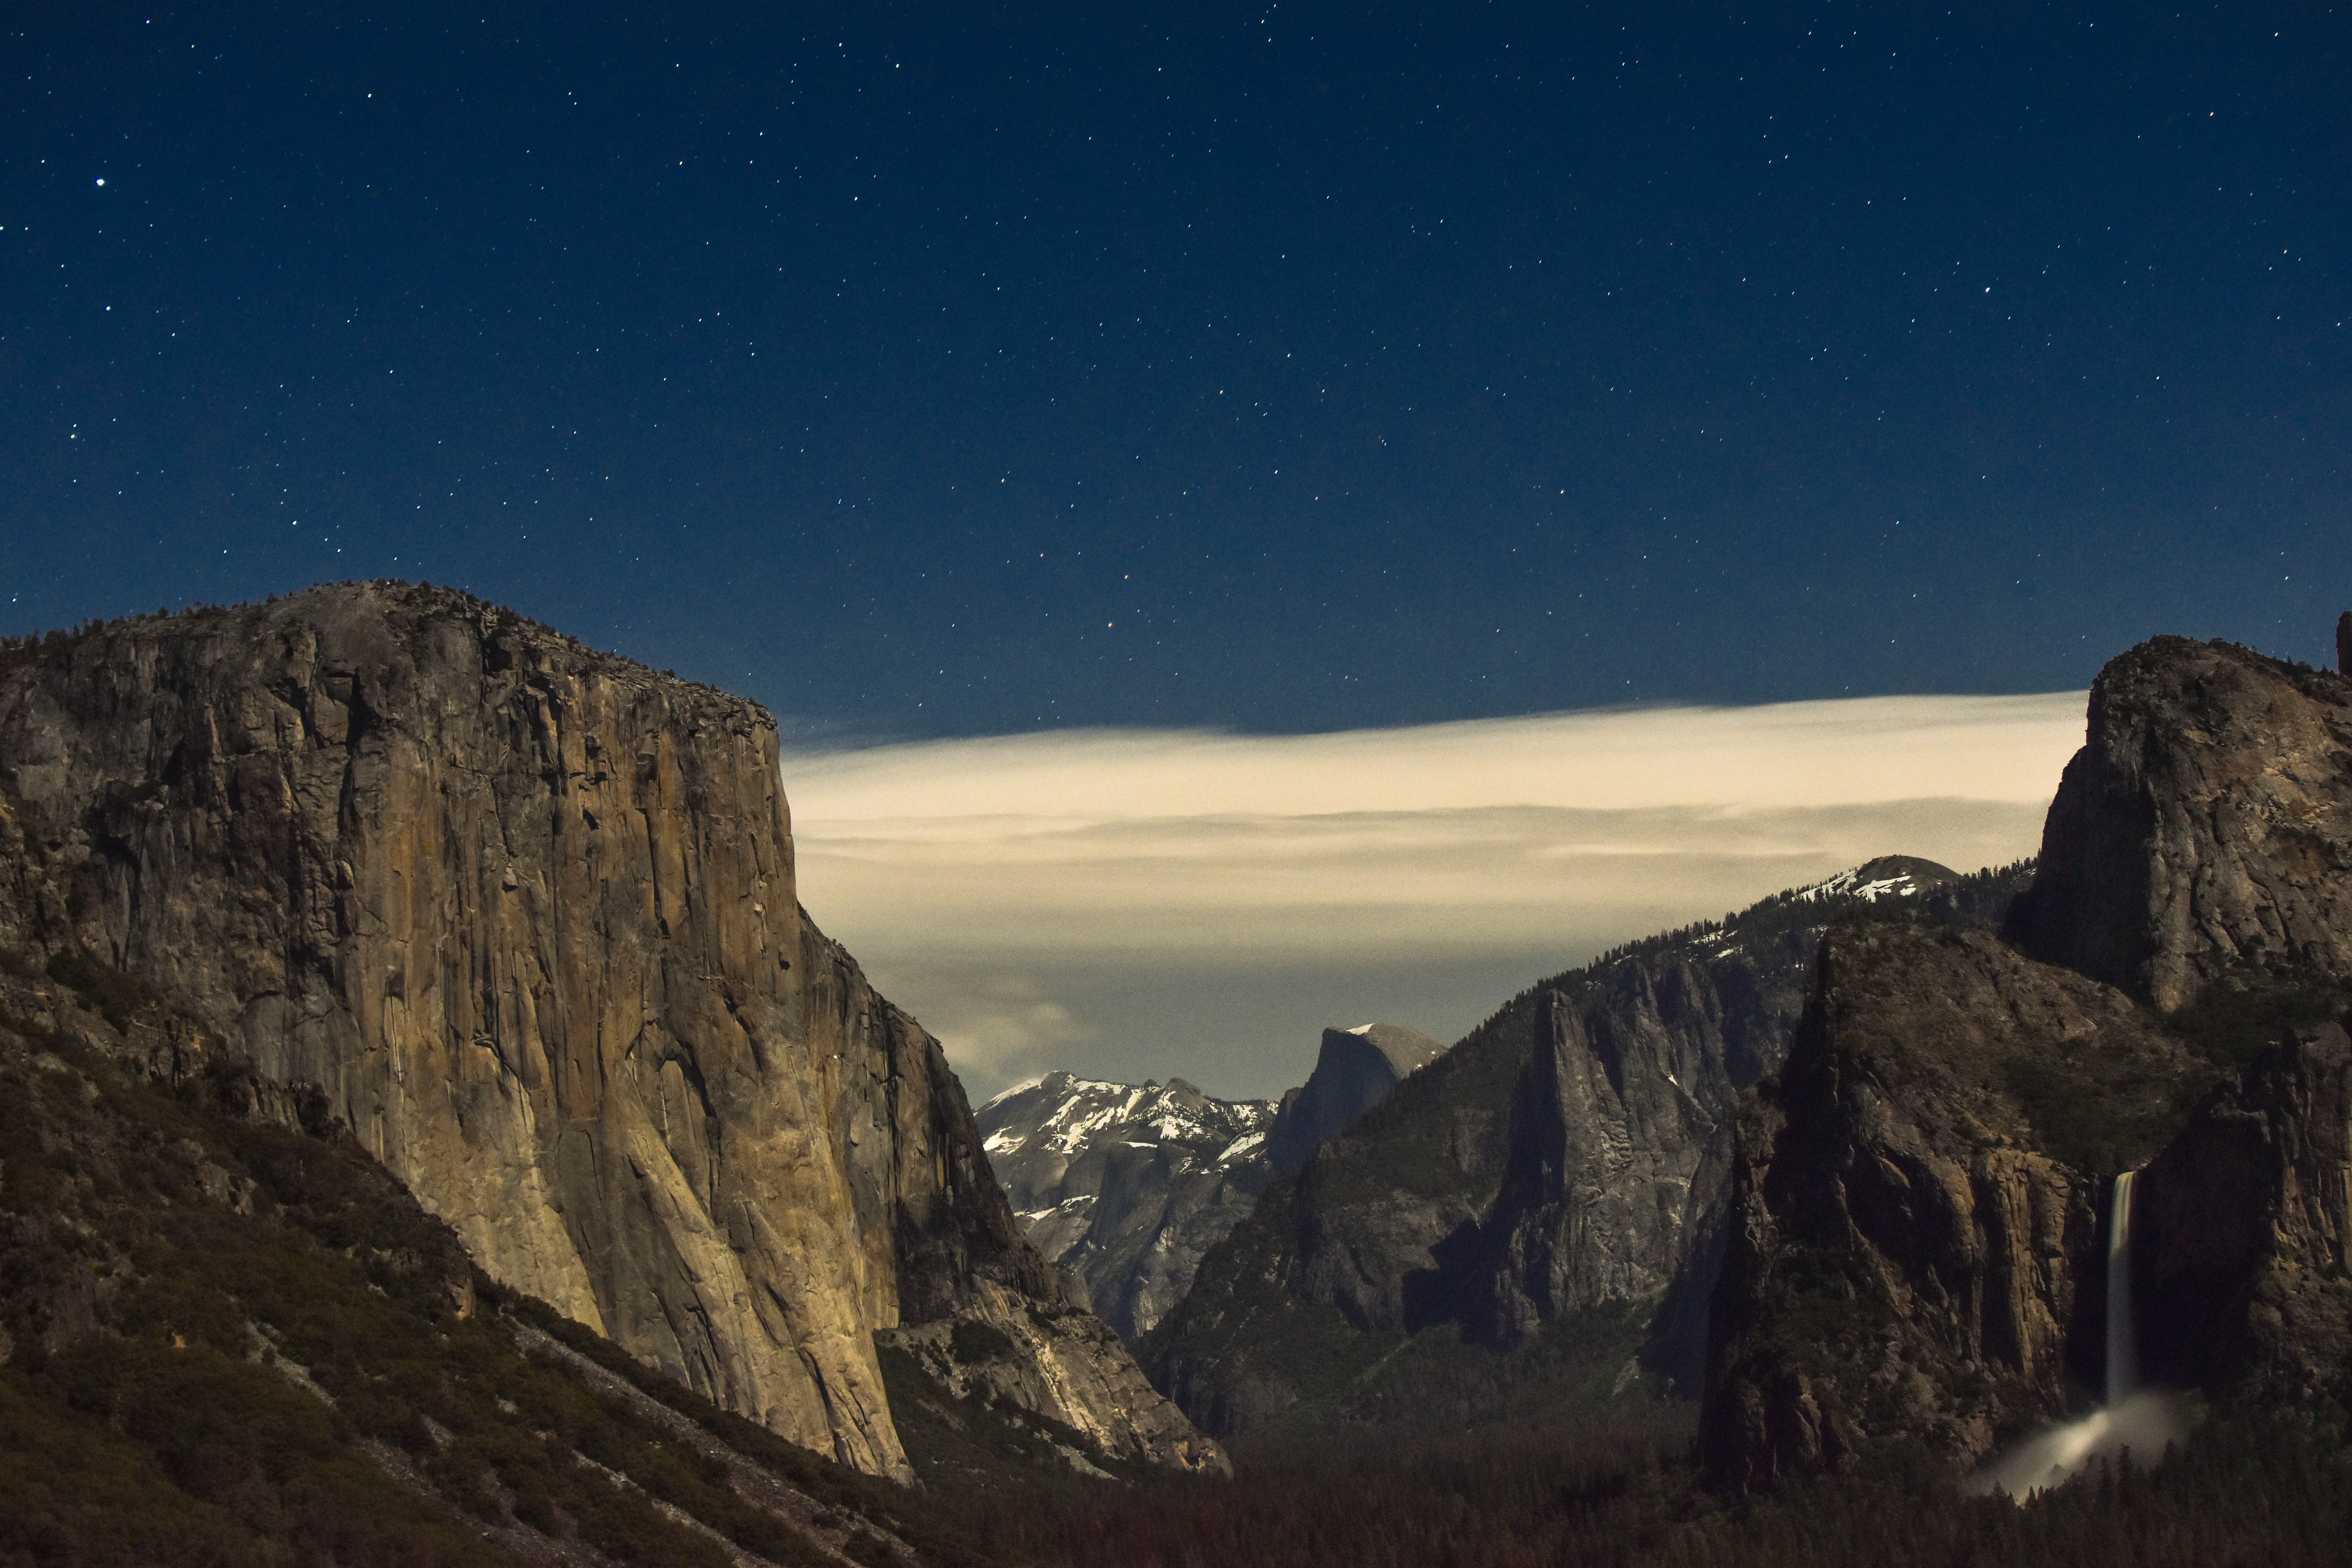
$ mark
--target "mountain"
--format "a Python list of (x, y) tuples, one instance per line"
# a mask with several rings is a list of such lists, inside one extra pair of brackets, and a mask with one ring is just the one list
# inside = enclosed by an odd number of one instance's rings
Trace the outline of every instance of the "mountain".
[(2344, 676), (2277, 661), (2231, 645), (2160, 637), (2110, 661), (2092, 689), (2087, 742), (2068, 765), (2046, 829), (2042, 869), (2017, 910), (2011, 933), (2021, 950), (2044, 962), (2076, 969), (2167, 1010), (2180, 1008), (2221, 977), (2294, 966), (2332, 981), (2352, 980), (2352, 882), (2341, 874), (2352, 857), (2352, 791), (2347, 790)]
[(985, 1150), (1029, 1239), (1058, 1268), (1073, 1300), (1089, 1307), (1129, 1342), (1151, 1327), (1189, 1288), (1200, 1257), (1242, 1218), (1271, 1176), (1263, 1148), (1276, 1112), (1271, 1102), (1211, 1100), (1183, 1079), (1134, 1086), (1084, 1079), (1059, 1071), (996, 1097), (975, 1112)]
[(1755, 1489), (1844, 1465), (1887, 1439), (1914, 1439), (1964, 1467), (2096, 1398), (2106, 1342), (2105, 1265), (2116, 1173), (2139, 1168), (2126, 1251), (2135, 1281), (2128, 1309), (2143, 1365), (2158, 1379), (2196, 1386), (2227, 1408), (2299, 1407), (2326, 1423), (2351, 1409), (2352, 1286), (2347, 1286), (2352, 1071), (2352, 680), (2231, 647), (2162, 637), (2118, 657), (2093, 685), (2086, 743), (2064, 772), (2032, 885), (2016, 901), (2002, 937), (1857, 921), (1831, 931), (1787, 1067), (1740, 1110), (1726, 1258), (1714, 1296), (1702, 1445), (1719, 1485)]
[(1122, 1460), (1220, 1469), (1223, 1458), (1148, 1387), (1115, 1337), (1066, 1300), (1054, 1270), (1020, 1233), (937, 1041), (882, 997), (799, 909), (773, 721), (755, 704), (647, 670), (459, 593), (376, 582), (320, 588), (268, 605), (110, 623), (0, 651), (0, 811), (11, 831), (0, 883), (0, 943), (21, 967), (107, 995), (161, 997), (170, 1022), (123, 1034), (124, 1065), (164, 1085), (245, 1072), (258, 1114), (350, 1136), (450, 1230), (487, 1278), (604, 1335), (698, 1396), (863, 1472), (911, 1476), (884, 1363), (935, 1373), (940, 1409), (970, 1393), (971, 1364), (932, 1342), (982, 1348), (999, 1394)]
[(1941, 931), (1860, 921), (1836, 927), (1823, 944), (1815, 994), (1784, 1070), (1742, 1109), (1728, 1248), (1714, 1300), (1706, 1433), (1716, 1474), (1735, 1488), (1757, 1487), (1835, 1464), (1878, 1433), (1914, 1436), (1969, 1466), (1989, 1458), (2004, 1439), (2063, 1415), (2099, 1377), (2105, 1190), (2114, 1172), (2146, 1161), (2214, 1077), (2206, 1063), (2121, 992), (2070, 972), (2033, 963), (1987, 931)]
[(1320, 1041), (1317, 1066), (1305, 1085), (1286, 1094), (1266, 1140), (1266, 1160), (1275, 1173), (1296, 1173), (1325, 1141), (1351, 1125), (1411, 1073), (1429, 1064), (1445, 1050), (1444, 1044), (1415, 1029), (1390, 1023), (1373, 1023), (1349, 1028), (1326, 1028)]
[(1202, 1258), (1239, 1223), (1276, 1173), (1296, 1169), (1320, 1142), (1351, 1123), (1404, 1078), (1443, 1054), (1443, 1044), (1404, 1025), (1378, 1023), (1324, 1032), (1315, 1072), (1279, 1103), (1213, 1100), (1182, 1079), (1140, 1087), (1086, 1080), (1060, 1071), (998, 1096), (976, 1113), (987, 1152), (1028, 1237), (1059, 1269), (1072, 1298), (1097, 1311), (1130, 1342), (1150, 1331), (1191, 1287)]
[(1155, 1382), (1206, 1429), (1223, 1434), (1355, 1423), (1446, 1423), (1696, 1391), (1730, 1156), (1729, 1124), (1741, 1090), (1778, 1067), (1804, 1004), (1813, 953), (1829, 925), (1852, 910), (1879, 908), (1951, 923), (1996, 921), (2022, 878), (2017, 870), (1963, 878), (1929, 861), (1891, 857), (1726, 917), (1638, 942), (1525, 991), (1267, 1191), (1246, 1220), (1202, 1262), (1193, 1289), (1139, 1347)]

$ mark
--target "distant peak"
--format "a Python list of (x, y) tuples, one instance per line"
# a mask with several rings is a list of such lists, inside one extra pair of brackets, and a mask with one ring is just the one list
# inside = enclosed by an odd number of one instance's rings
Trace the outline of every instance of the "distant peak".
[(1044, 1085), (1051, 1085), (1055, 1079), (1067, 1079), (1072, 1076), (1066, 1072), (1056, 1071), (1038, 1077), (1033, 1077), (1011, 1085), (988, 1100), (980, 1109), (984, 1111), (1004, 1103)]
[(1444, 1053), (1446, 1044), (1408, 1026), (1387, 1022), (1373, 1022), (1344, 1029), (1337, 1028), (1327, 1030), (1327, 1041), (1333, 1037), (1359, 1038), (1373, 1047), (1389, 1063), (1399, 1079)]
[(1959, 880), (1960, 874), (1947, 867), (1923, 858), (1898, 855), (1876, 858), (1843, 873), (1799, 890), (1795, 896), (1802, 900), (1854, 897), (1872, 903), (1885, 898), (1911, 896), (1937, 886)]

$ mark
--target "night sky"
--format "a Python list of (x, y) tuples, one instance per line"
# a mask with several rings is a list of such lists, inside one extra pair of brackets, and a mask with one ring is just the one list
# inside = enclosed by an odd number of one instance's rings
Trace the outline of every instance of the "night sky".
[(404, 5), (364, 18), (350, 7), (16, 7), (0, 53), (0, 632), (373, 575), (454, 583), (625, 653), (766, 700), (802, 746), (1109, 724), (1310, 731), (1618, 704), (2079, 689), (2112, 653), (2158, 630), (2225, 637), (2319, 662), (2352, 588), (2352, 21), (2332, 7), (1493, 6), (863, 7), (841, 13)]

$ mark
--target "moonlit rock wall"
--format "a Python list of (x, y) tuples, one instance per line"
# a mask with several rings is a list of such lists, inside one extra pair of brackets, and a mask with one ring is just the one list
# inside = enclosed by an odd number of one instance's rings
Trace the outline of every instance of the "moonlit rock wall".
[[(877, 1365), (875, 1333), (947, 1316), (1068, 1316), (1053, 1272), (1018, 1234), (938, 1043), (884, 999), (800, 911), (773, 722), (757, 705), (649, 671), (456, 593), (396, 584), (321, 587), (269, 605), (112, 624), (0, 669), (0, 780), (51, 866), (80, 943), (188, 1007), (278, 1082), (317, 1086), (328, 1106), (503, 1283), (541, 1297), (720, 1404), (861, 1470), (908, 1474)], [(1057, 1408), (1052, 1413), (1149, 1460), (1222, 1465), (1172, 1411)]]
[(2009, 933), (2032, 956), (2095, 976), (2168, 1010), (2185, 1005), (2213, 980), (2237, 971), (2301, 967), (2335, 979), (2352, 979), (2352, 686), (2343, 676), (2273, 659), (2234, 645), (2159, 637), (2109, 661), (2091, 690), (2086, 743), (2068, 765), (2049, 813), (2036, 880), (2014, 910)]

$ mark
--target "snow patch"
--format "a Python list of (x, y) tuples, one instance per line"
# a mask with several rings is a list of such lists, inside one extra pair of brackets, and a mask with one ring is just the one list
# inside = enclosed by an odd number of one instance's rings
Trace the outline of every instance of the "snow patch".
[(1814, 901), (1835, 897), (1853, 897), (1874, 903), (1884, 898), (1912, 895), (1919, 890), (1919, 880), (1908, 872), (1864, 881), (1858, 881), (1859, 870), (1847, 872), (1800, 890), (1793, 895), (1798, 901)]
[(983, 1111), (990, 1110), (1015, 1097), (1037, 1087), (1043, 1082), (1045, 1075), (1039, 1074), (1021, 1081), (1003, 1090), (983, 1103), (980, 1110)]
[(1266, 1136), (1265, 1131), (1252, 1131), (1235, 1139), (1215, 1156), (1213, 1163), (1222, 1165), (1242, 1157), (1264, 1143)]

